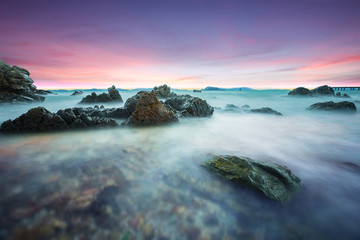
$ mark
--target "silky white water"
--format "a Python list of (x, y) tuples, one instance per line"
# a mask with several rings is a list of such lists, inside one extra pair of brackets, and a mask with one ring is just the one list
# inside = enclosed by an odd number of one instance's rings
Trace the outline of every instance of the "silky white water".
[[(358, 239), (360, 235), (359, 225), (360, 216), (360, 113), (313, 112), (305, 109), (315, 102), (348, 100), (354, 102), (359, 110), (360, 91), (345, 91), (353, 98), (347, 99), (328, 97), (296, 98), (288, 96), (285, 90), (259, 90), (255, 91), (205, 91), (198, 93), (187, 91), (174, 91), (180, 94), (190, 94), (204, 99), (216, 109), (211, 118), (183, 118), (177, 123), (159, 127), (131, 128), (122, 126), (114, 129), (82, 130), (53, 133), (0, 136), (1, 210), (11, 217), (17, 209), (27, 209), (45, 194), (43, 189), (55, 183), (46, 180), (52, 176), (58, 176), (56, 188), (60, 195), (73, 190), (85, 180), (72, 174), (71, 181), (66, 182), (64, 172), (86, 164), (90, 166), (96, 161), (96, 168), (109, 161), (120, 170), (129, 183), (126, 194), (121, 199), (129, 199), (129, 206), (118, 203), (123, 221), (111, 217), (105, 229), (118, 229), (123, 237), (165, 239), (191, 239), (200, 238), (220, 239), (226, 237), (250, 239), (255, 237), (261, 239)], [(261, 161), (281, 164), (286, 166), (301, 179), (303, 189), (286, 204), (277, 203), (245, 188), (230, 185), (225, 181), (220, 180), (202, 168), (201, 163), (210, 158), (210, 154), (215, 154), (243, 156)], [(45, 102), (26, 105), (0, 105), (0, 123), (8, 119), (14, 119), (32, 107), (43, 106), (52, 112), (75, 106), (84, 96), (69, 96), (71, 92), (55, 91), (58, 95), (48, 95)], [(25, 227), (38, 220), (40, 215), (50, 215), (50, 205), (42, 204), (30, 213), (11, 219), (2, 219), (1, 236), (8, 237), (13, 235), (15, 226)], [(241, 107), (246, 104), (253, 108), (269, 107), (283, 114), (283, 116), (230, 112), (221, 111), (227, 103)], [(147, 231), (128, 224), (141, 215), (152, 227), (152, 234), (147, 236)], [(73, 237), (80, 237), (74, 232), (69, 232), (70, 225), (77, 225), (67, 217), (58, 213), (66, 209), (65, 205), (55, 211), (68, 225), (64, 232)], [(124, 101), (137, 91), (120, 91)], [(90, 232), (86, 235), (93, 240), (100, 236), (98, 232)], [(204, 220), (209, 214), (218, 220), (212, 222)], [(102, 104), (106, 107), (122, 107), (123, 104)], [(37, 199), (24, 199), (24, 196), (33, 196)], [(189, 216), (193, 216), (194, 222), (187, 221)], [(167, 205), (171, 201), (176, 210)], [(104, 187), (100, 184), (89, 189)], [(81, 186), (81, 191), (89, 188)], [(166, 200), (170, 195), (174, 200)]]

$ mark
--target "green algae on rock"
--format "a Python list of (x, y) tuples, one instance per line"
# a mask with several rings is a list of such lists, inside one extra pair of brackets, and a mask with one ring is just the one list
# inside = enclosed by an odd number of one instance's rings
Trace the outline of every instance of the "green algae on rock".
[(233, 156), (215, 156), (202, 164), (206, 167), (206, 168), (227, 179), (233, 181), (255, 188), (263, 192), (268, 197), (282, 202), (286, 202), (297, 192), (301, 189), (300, 179), (284, 166), (256, 161), (249, 158)]

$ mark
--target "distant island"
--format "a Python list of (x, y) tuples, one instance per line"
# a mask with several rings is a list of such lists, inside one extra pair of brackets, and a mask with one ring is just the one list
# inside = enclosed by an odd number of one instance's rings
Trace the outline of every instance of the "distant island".
[(229, 88), (222, 88), (209, 86), (204, 89), (202, 90), (207, 91), (240, 91), (245, 90), (245, 91), (249, 90), (253, 90), (254, 89), (245, 87)]

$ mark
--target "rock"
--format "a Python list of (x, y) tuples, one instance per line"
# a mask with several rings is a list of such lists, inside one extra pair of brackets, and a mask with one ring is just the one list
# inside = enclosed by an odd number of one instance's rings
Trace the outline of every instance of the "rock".
[(301, 189), (300, 179), (290, 172), (291, 171), (284, 166), (256, 161), (249, 158), (233, 156), (215, 156), (203, 164), (206, 168), (220, 176), (237, 183), (257, 189), (264, 193), (268, 197), (283, 202), (287, 202), (293, 195)]
[(274, 110), (268, 107), (264, 107), (260, 109), (251, 109), (250, 112), (253, 113), (259, 113), (272, 114), (276, 115), (281, 116), (283, 115), (281, 113)]
[(78, 95), (82, 95), (83, 93), (83, 91), (79, 91), (78, 90), (74, 91), (71, 95), (72, 96)]
[(170, 98), (165, 101), (165, 104), (169, 110), (170, 109), (175, 110), (178, 115), (185, 117), (207, 117), (212, 115), (215, 109), (208, 104), (207, 104), (206, 100), (201, 99), (197, 97), (193, 97), (189, 95), (177, 95)]
[(128, 111), (131, 114), (135, 111), (136, 107), (137, 104), (141, 97), (144, 92), (145, 94), (145, 91), (141, 91), (139, 92), (135, 95), (130, 98), (127, 99), (124, 105), (124, 106)]
[(315, 96), (334, 96), (335, 94), (333, 89), (327, 85), (323, 85), (323, 86), (318, 87), (312, 90), (311, 91), (312, 95)]
[(335, 96), (337, 97), (344, 98), (351, 98), (349, 95), (345, 94), (341, 95), (340, 91), (339, 93), (338, 91)]
[(92, 95), (88, 95), (81, 100), (79, 104), (95, 103), (114, 102), (123, 102), (123, 101), (120, 94), (116, 88), (115, 87), (115, 86), (110, 87), (112, 88), (108, 88), (108, 93), (102, 93), (98, 95), (94, 92), (90, 94)]
[(311, 97), (312, 96), (312, 92), (308, 89), (303, 87), (299, 87), (293, 90), (288, 93), (289, 96), (307, 96)]
[(307, 110), (316, 110), (335, 111), (341, 111), (356, 112), (357, 109), (354, 103), (346, 101), (335, 103), (332, 101), (328, 101), (330, 102), (326, 102), (316, 103), (307, 108)]
[(154, 91), (156, 96), (159, 98), (166, 98), (170, 96), (170, 94), (171, 96), (170, 87), (165, 84), (157, 87), (154, 87), (153, 91)]
[(193, 92), (202, 92), (202, 90), (200, 90), (194, 89)]
[(77, 109), (70, 109), (60, 110), (55, 114), (50, 112), (43, 107), (38, 107), (36, 108), (30, 109), (27, 113), (23, 114), (19, 117), (14, 120), (9, 120), (4, 122), (0, 127), (0, 132), (7, 133), (32, 132), (45, 132), (58, 130), (75, 129), (80, 128), (103, 127), (110, 127), (117, 126), (116, 122), (112, 119), (93, 117), (90, 116)]
[(225, 109), (239, 109), (239, 107), (233, 104), (226, 104), (225, 107)]
[(16, 103), (37, 102), (46, 100), (43, 96), (38, 96), (36, 92), (36, 88), (33, 84), (34, 81), (30, 78), (30, 74), (27, 70), (17, 66), (10, 66), (0, 59), (0, 103)]
[[(153, 88), (158, 90), (158, 95), (161, 95), (165, 100), (164, 106), (170, 111), (174, 112), (179, 117), (205, 117), (210, 116), (214, 113), (214, 108), (209, 105), (206, 101), (199, 98), (188, 95), (178, 95), (172, 92), (167, 92), (171, 90), (168, 86), (165, 85), (158, 87)], [(146, 91), (140, 91), (135, 95), (127, 100), (124, 106), (129, 112), (131, 115), (135, 110), (135, 108), (142, 95)]]
[(118, 90), (116, 89), (114, 85), (112, 87), (108, 88), (108, 92), (110, 96), (113, 100), (114, 101), (123, 102), (122, 98)]
[(178, 121), (178, 119), (172, 111), (167, 110), (161, 102), (157, 98), (153, 90), (152, 92), (144, 92), (137, 103), (135, 110), (131, 115), (128, 121), (129, 125), (139, 126), (143, 126), (163, 124)]
[(53, 92), (46, 90), (39, 89), (34, 92), (39, 95), (43, 95), (54, 94)]

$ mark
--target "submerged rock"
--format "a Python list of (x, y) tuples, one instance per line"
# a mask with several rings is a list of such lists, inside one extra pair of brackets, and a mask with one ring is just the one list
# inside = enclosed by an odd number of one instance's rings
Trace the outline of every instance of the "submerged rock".
[(335, 111), (341, 111), (356, 112), (357, 109), (354, 103), (346, 101), (335, 103), (332, 101), (328, 101), (330, 102), (326, 102), (316, 103), (307, 108), (307, 110), (316, 110)]
[(83, 93), (83, 91), (79, 91), (78, 90), (74, 91), (71, 95), (72, 96), (78, 95), (82, 95)]
[(0, 103), (18, 103), (35, 102), (44, 101), (45, 98), (37, 95), (37, 90), (33, 83), (34, 81), (29, 77), (30, 75), (29, 71), (23, 68), (16, 66), (10, 66), (0, 59)]
[(312, 96), (312, 92), (308, 89), (303, 87), (299, 87), (293, 90), (288, 93), (289, 96), (307, 96), (311, 97)]
[(312, 96), (334, 96), (335, 94), (333, 89), (327, 85), (323, 85), (323, 86), (318, 87), (312, 90), (311, 89), (311, 93), (314, 95)]
[(281, 113), (274, 110), (268, 107), (264, 107), (260, 109), (251, 109), (250, 112), (253, 113), (259, 113), (272, 114), (276, 115), (281, 116), (283, 115)]
[(171, 122), (175, 122), (179, 120), (172, 111), (167, 110), (161, 102), (157, 98), (153, 90), (152, 92), (142, 92), (141, 96), (136, 105), (135, 111), (133, 112), (128, 120), (129, 125), (139, 126), (143, 126), (163, 124)]
[(341, 98), (351, 98), (349, 95), (345, 94), (341, 95), (340, 91), (339, 93), (338, 91), (335, 96)]
[(102, 127), (110, 127), (119, 125), (112, 119), (102, 118), (96, 117), (92, 117), (88, 115), (81, 111), (77, 111), (72, 109), (59, 110), (56, 114), (50, 112), (43, 107), (38, 107), (36, 108), (30, 109), (27, 113), (23, 114), (19, 117), (14, 120), (8, 120), (3, 123), (0, 127), (0, 132), (7, 133), (32, 132), (45, 132), (58, 130), (73, 129), (83, 128)]
[(284, 166), (256, 161), (245, 157), (227, 156), (215, 156), (203, 164), (206, 168), (220, 176), (232, 181), (252, 187), (261, 191), (268, 197), (282, 202), (286, 202), (296, 193), (301, 189), (300, 179)]
[(81, 100), (79, 104), (94, 103), (115, 102), (123, 102), (121, 95), (115, 87), (115, 86), (110, 87), (112, 88), (108, 88), (108, 93), (102, 93), (98, 95), (94, 92), (90, 94), (92, 95), (88, 95)]

